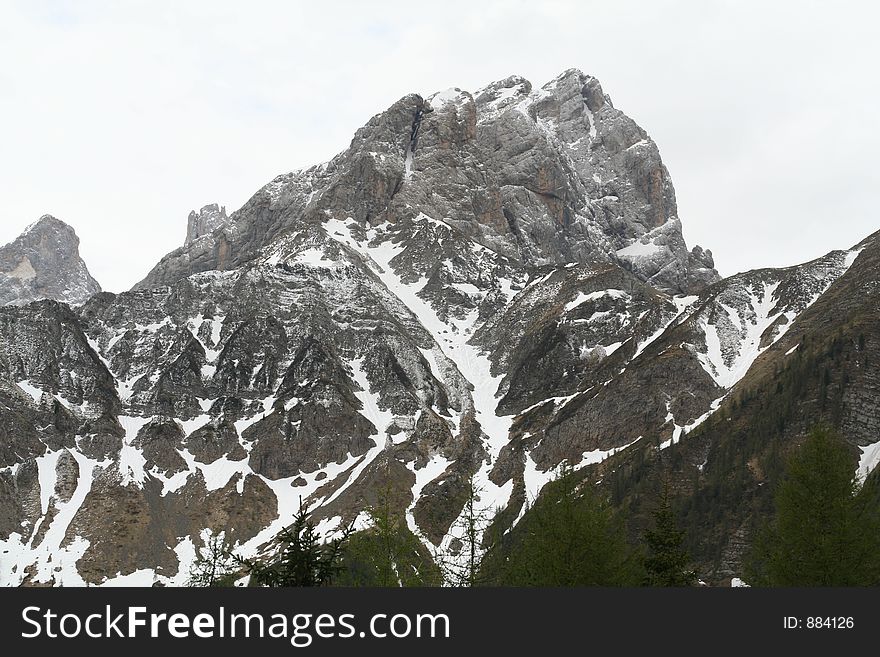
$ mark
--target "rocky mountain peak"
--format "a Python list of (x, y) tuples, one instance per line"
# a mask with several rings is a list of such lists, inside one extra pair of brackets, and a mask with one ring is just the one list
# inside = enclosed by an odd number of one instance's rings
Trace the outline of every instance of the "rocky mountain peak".
[(64, 222), (49, 214), (44, 214), (35, 222), (26, 227), (21, 236), (22, 237), (29, 235), (33, 233), (40, 234), (55, 232), (68, 232), (72, 233), (77, 242), (79, 241), (72, 228)]
[(532, 83), (520, 75), (512, 75), (504, 79), (493, 82), (480, 89), (473, 94), (476, 102), (484, 105), (490, 102), (497, 102), (498, 100), (516, 95), (526, 95), (532, 91)]
[[(356, 132), (349, 148), (326, 163), (277, 177), (228, 218), (217, 208), (191, 216), (185, 247), (167, 255), (137, 287), (142, 289), (171, 284), (193, 273), (237, 267), (253, 258), (280, 235), (308, 224), (350, 217), (360, 222), (407, 222), (422, 214), (442, 221), (496, 253), (530, 267), (602, 261), (620, 264), (646, 283), (671, 293), (695, 293), (720, 278), (706, 259), (687, 249), (682, 235), (673, 186), (655, 143), (641, 127), (614, 107), (597, 79), (571, 68), (538, 89), (522, 76), (513, 75), (471, 93), (456, 87), (425, 96), (408, 94), (374, 117)], [(222, 224), (221, 239), (198, 240), (205, 229)]]
[(199, 238), (212, 233), (226, 224), (228, 220), (225, 206), (220, 206), (216, 203), (203, 206), (198, 212), (192, 210), (188, 216), (187, 229), (187, 233), (184, 245), (187, 246)]
[[(626, 479), (658, 465), (682, 469), (678, 488), (694, 487), (692, 500), (713, 498), (733, 467), (752, 491), (731, 498), (721, 517), (703, 519), (719, 543), (703, 550), (701, 561), (734, 552), (747, 517), (725, 524), (770, 488), (744, 451), (761, 445), (783, 454), (786, 443), (727, 436), (739, 413), (778, 404), (755, 428), (798, 435), (802, 414), (836, 416), (862, 451), (857, 470), (865, 475), (880, 462), (876, 362), (880, 355), (877, 311), (880, 241), (871, 240), (794, 267), (748, 271), (719, 281), (710, 250), (685, 246), (672, 183), (652, 139), (613, 105), (596, 79), (572, 68), (540, 88), (515, 75), (473, 92), (454, 88), (424, 96), (410, 93), (364, 124), (345, 151), (325, 163), (275, 177), (230, 217), (216, 204), (190, 214), (186, 244), (166, 256), (133, 292), (94, 295), (76, 308), (52, 301), (0, 307), (0, 575), (0, 583), (181, 585), (208, 536), (224, 535), (240, 556), (253, 556), (304, 507), (324, 531), (349, 525), (383, 494), (395, 519), (433, 553), (462, 554), (464, 506), (472, 485), (479, 489), (479, 511), (496, 517), (488, 538), (518, 531), (534, 500), (563, 464), (627, 496), (650, 490)], [(44, 269), (37, 255), (71, 251), (56, 244), (65, 234), (75, 253), (76, 236), (46, 218), (2, 252), (19, 285)], [(738, 572), (734, 559), (724, 555), (724, 576)]]
[(102, 289), (90, 274), (79, 253), (79, 239), (72, 227), (50, 215), (43, 215), (38, 221), (32, 224), (14, 241), (0, 248), (0, 305), (22, 304), (41, 299), (51, 299), (74, 304), (83, 302)]

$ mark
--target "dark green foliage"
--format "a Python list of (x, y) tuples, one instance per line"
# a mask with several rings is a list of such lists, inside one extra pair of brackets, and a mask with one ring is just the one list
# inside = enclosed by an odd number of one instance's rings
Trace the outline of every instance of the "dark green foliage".
[(351, 535), (342, 555), (343, 568), (335, 583), (344, 586), (376, 586), (381, 587), (436, 586), (441, 583), (440, 572), (416, 536), (409, 530), (402, 518), (393, 513), (387, 495), (383, 495), (377, 504), (367, 510), (371, 523), (369, 528)]
[(813, 430), (803, 445), (790, 459), (774, 498), (775, 508), (771, 521), (759, 532), (747, 565), (747, 579), (751, 584), (769, 586), (860, 586), (880, 583), (880, 534), (873, 487), (860, 488), (855, 475), (851, 457), (841, 439), (827, 427), (820, 427)]
[[(781, 477), (791, 442), (816, 421), (826, 421), (832, 426), (839, 425), (844, 407), (843, 400), (849, 384), (845, 346), (855, 347), (858, 340), (820, 339), (806, 335), (800, 339), (801, 346), (781, 363), (777, 372), (768, 370), (762, 378), (746, 379), (746, 384), (735, 389), (726, 403), (680, 443), (646, 461), (639, 469), (619, 468), (610, 479), (621, 493), (615, 500), (630, 507), (637, 496), (650, 496), (664, 480), (675, 480), (681, 526), (686, 533), (684, 546), (694, 559), (702, 576), (709, 581), (721, 581), (730, 576), (731, 569), (740, 572), (742, 554), (739, 541), (749, 539), (757, 523), (772, 514), (774, 485)], [(677, 470), (672, 467), (667, 452), (688, 454), (687, 464)], [(650, 516), (634, 516), (634, 524), (648, 526)], [(826, 368), (830, 375), (826, 384), (824, 373)]]
[(606, 498), (589, 484), (578, 487), (576, 477), (567, 471), (561, 478), (545, 487), (539, 500), (523, 519), (516, 538), (502, 556), (494, 555), (488, 566), (495, 584), (518, 586), (619, 586), (636, 585), (644, 579), (639, 556), (627, 540), (624, 525)]
[(650, 586), (669, 587), (681, 587), (694, 585), (696, 578), (695, 572), (689, 568), (690, 558), (683, 546), (685, 533), (678, 528), (675, 516), (671, 507), (667, 488), (665, 487), (653, 514), (654, 526), (645, 533), (643, 540), (647, 552), (644, 563), (646, 573), (645, 584)]
[(305, 510), (300, 509), (291, 525), (283, 530), (273, 539), (271, 548), (267, 556), (257, 559), (235, 558), (239, 565), (250, 577), (250, 585), (272, 587), (305, 587), (330, 585), (342, 568), (340, 561), (343, 548), (350, 534), (350, 530), (345, 529), (339, 537), (324, 542), (317, 533)]

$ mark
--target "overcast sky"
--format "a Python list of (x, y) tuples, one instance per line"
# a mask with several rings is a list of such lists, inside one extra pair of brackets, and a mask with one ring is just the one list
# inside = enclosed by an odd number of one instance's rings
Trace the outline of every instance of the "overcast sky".
[(712, 249), (719, 271), (726, 275), (755, 267), (791, 265), (857, 242), (880, 227), (876, 197), (880, 185), (878, 111), (880, 96), (878, 11), (871, 2), (620, 1), (442, 2), (184, 2), (0, 1), (0, 243), (6, 243), (47, 212), (75, 226), (88, 267), (106, 290), (122, 291), (141, 279), (162, 255), (183, 243), (188, 211), (216, 201), (232, 212), (275, 175), (327, 159), (346, 147), (356, 129), (407, 92), (428, 93), (453, 86), (472, 90), (516, 72), (539, 86), (571, 66), (598, 77), (618, 108), (630, 115), (655, 139), (674, 180), (686, 241)]

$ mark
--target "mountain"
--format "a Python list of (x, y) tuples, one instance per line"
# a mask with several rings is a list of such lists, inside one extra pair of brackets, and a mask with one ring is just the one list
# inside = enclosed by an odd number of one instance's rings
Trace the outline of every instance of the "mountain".
[(0, 305), (24, 304), (41, 299), (52, 299), (78, 305), (101, 290), (100, 285), (93, 279), (79, 254), (79, 239), (70, 226), (50, 215), (44, 215), (12, 242), (0, 248)]
[(329, 162), (275, 178), (233, 215), (206, 222), (212, 231), (188, 232), (186, 245), (165, 257), (135, 289), (146, 289), (172, 284), (191, 273), (237, 268), (286, 231), (322, 223), (329, 217), (371, 224), (411, 222), (421, 214), (441, 220), (476, 243), (525, 266), (606, 261), (618, 264), (669, 293), (690, 292), (718, 279), (710, 253), (696, 247), (688, 253), (682, 235), (672, 183), (654, 142), (637, 124), (615, 108), (595, 78), (570, 69), (537, 91), (528, 81), (515, 75), (471, 94), (454, 88), (425, 98), (414, 94), (403, 98), (358, 130), (349, 148)]
[[(254, 554), (305, 504), (325, 531), (355, 520), (386, 490), (393, 513), (425, 544), (452, 548), (472, 477), (480, 491), (480, 508), (500, 512), (495, 523), (512, 530), (563, 462), (614, 487), (617, 502), (634, 508), (664, 475), (668, 455), (692, 461), (728, 444), (729, 434), (710, 431), (760, 372), (782, 370), (793, 340), (848, 280), (877, 281), (871, 265), (877, 237), (796, 267), (752, 271), (721, 280), (708, 250), (685, 247), (669, 174), (648, 134), (614, 106), (595, 78), (571, 69), (539, 89), (515, 75), (470, 94), (455, 88), (426, 97), (407, 95), (359, 129), (347, 150), (321, 165), (279, 176), (232, 214), (213, 204), (189, 215), (185, 244), (163, 258), (130, 292), (96, 294), (78, 307), (47, 300), (0, 310), (0, 583), (182, 584), (196, 552), (213, 535), (223, 533), (243, 555)], [(736, 571), (743, 524), (691, 516), (689, 521), (714, 533), (699, 557), (723, 578)], [(681, 499), (698, 505), (701, 479), (719, 471), (700, 459), (692, 470), (675, 469)], [(877, 401), (873, 379), (850, 376), (856, 409)], [(827, 314), (829, 336), (847, 316), (837, 306)], [(760, 509), (742, 507), (730, 516), (754, 518)], [(865, 447), (873, 443), (868, 431), (851, 438)], [(868, 447), (864, 469), (876, 462), (876, 449)], [(871, 319), (870, 298), (863, 293), (862, 314)], [(711, 550), (735, 555), (719, 561)]]
[[(605, 472), (621, 503), (639, 508), (638, 498), (651, 496), (665, 484), (674, 488), (681, 502), (682, 519), (688, 529), (691, 550), (706, 572), (720, 579), (742, 574), (742, 558), (752, 532), (772, 507), (773, 484), (780, 478), (786, 458), (803, 440), (812, 427), (821, 423), (838, 429), (847, 439), (856, 471), (862, 481), (880, 482), (875, 469), (880, 460), (880, 383), (874, 365), (880, 357), (878, 286), (880, 279), (880, 233), (875, 233), (846, 254), (835, 253), (802, 266), (785, 270), (771, 298), (816, 299), (781, 327), (774, 342), (763, 338), (749, 368), (738, 370), (739, 381), (712, 405), (718, 409), (677, 443), (660, 459), (634, 451), (602, 464), (593, 475)], [(759, 277), (776, 286), (774, 270), (763, 270), (738, 277)], [(777, 301), (777, 307), (786, 318), (792, 305)], [(834, 272), (830, 283), (815, 276), (822, 272)], [(838, 274), (841, 259), (845, 269)]]

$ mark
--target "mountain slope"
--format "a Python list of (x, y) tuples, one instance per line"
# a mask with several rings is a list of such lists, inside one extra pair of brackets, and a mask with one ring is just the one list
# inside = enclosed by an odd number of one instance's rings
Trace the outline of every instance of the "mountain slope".
[(635, 454), (677, 454), (691, 443), (689, 430), (711, 426), (732, 397), (867, 256), (838, 251), (795, 268), (758, 270), (719, 281), (709, 252), (685, 247), (670, 178), (650, 137), (612, 104), (595, 79), (571, 69), (538, 90), (515, 76), (472, 93), (452, 89), (427, 97), (408, 95), (359, 129), (348, 149), (326, 164), (278, 177), (232, 214), (213, 204), (189, 215), (185, 245), (169, 254), (131, 292), (94, 295), (76, 309), (49, 300), (0, 310), (0, 583), (83, 583), (182, 584), (196, 552), (210, 536), (224, 533), (243, 555), (252, 555), (294, 517), (301, 499), (324, 530), (365, 521), (364, 510), (389, 489), (392, 509), (423, 542), (450, 548), (472, 478), (480, 489), (480, 509), (504, 509), (498, 522), (510, 528), (563, 462), (589, 472), (628, 463), (614, 478), (637, 472)]
[[(880, 386), (874, 365), (880, 341), (876, 294), (880, 268), (880, 232), (869, 237), (845, 255), (838, 252), (803, 266), (810, 275), (839, 260), (852, 265), (835, 279), (819, 297), (786, 326), (784, 334), (764, 349), (710, 417), (661, 455), (656, 446), (639, 445), (600, 466), (620, 502), (633, 510), (639, 522), (648, 522), (644, 504), (665, 485), (672, 486), (688, 534), (689, 546), (707, 580), (720, 581), (742, 573), (742, 559), (752, 531), (770, 510), (774, 486), (779, 479), (786, 456), (816, 424), (823, 423), (838, 429), (851, 448), (854, 468), (863, 480), (877, 468), (880, 442)], [(776, 290), (793, 281), (795, 268), (779, 272), (788, 274)], [(807, 285), (801, 300), (816, 295)]]

